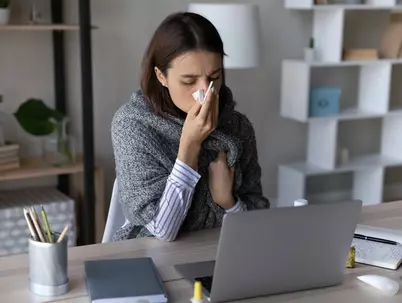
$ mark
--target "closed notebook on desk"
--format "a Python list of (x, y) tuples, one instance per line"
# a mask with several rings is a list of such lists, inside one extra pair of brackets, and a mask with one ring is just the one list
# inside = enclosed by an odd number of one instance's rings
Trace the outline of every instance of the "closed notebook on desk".
[(151, 258), (131, 258), (129, 259), (121, 259), (101, 260), (85, 261), (85, 267), (86, 281), (89, 294), (93, 303), (123, 303), (136, 302), (143, 299), (152, 303), (162, 303), (167, 302), (167, 298), (162, 281)]

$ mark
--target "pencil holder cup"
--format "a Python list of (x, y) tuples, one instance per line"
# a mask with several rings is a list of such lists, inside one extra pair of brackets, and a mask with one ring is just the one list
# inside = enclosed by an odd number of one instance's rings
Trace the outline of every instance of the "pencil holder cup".
[[(30, 288), (33, 293), (43, 296), (57, 296), (62, 295), (68, 292), (68, 258), (68, 241), (67, 236), (59, 243), (45, 243), (29, 239), (29, 272)], [(54, 242), (56, 242), (60, 234), (53, 233)]]

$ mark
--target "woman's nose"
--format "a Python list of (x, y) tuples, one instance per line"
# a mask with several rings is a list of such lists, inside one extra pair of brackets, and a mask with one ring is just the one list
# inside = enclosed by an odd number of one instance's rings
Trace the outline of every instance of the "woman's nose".
[(209, 86), (210, 82), (208, 79), (201, 79), (200, 82), (201, 80), (200, 85), (201, 83), (200, 88), (204, 90), (204, 92), (206, 92)]

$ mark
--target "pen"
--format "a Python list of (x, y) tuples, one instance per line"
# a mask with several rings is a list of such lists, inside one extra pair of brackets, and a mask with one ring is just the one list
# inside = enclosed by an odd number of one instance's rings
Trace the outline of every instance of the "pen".
[(384, 243), (382, 244), (398, 245), (398, 243), (394, 241), (378, 238), (374, 237), (366, 236), (359, 234), (354, 234), (354, 238), (359, 239), (371, 241), (375, 242)]
[(47, 233), (48, 238), (50, 243), (53, 243), (53, 239), (49, 224), (46, 213), (44, 209), (43, 205), (41, 205), (42, 211), (41, 211), (43, 219)]

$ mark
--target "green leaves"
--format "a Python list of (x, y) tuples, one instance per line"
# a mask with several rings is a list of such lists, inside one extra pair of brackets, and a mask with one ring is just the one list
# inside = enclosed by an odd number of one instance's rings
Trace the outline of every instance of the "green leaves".
[(9, 5), (11, 1), (12, 0), (0, 0), (0, 8), (7, 8)]
[(57, 126), (57, 122), (61, 122), (65, 116), (61, 112), (52, 109), (47, 106), (42, 100), (30, 98), (22, 104), (14, 114), (14, 115), (21, 126), (25, 131), (33, 135), (38, 136), (44, 136), (49, 135), (54, 132)]

